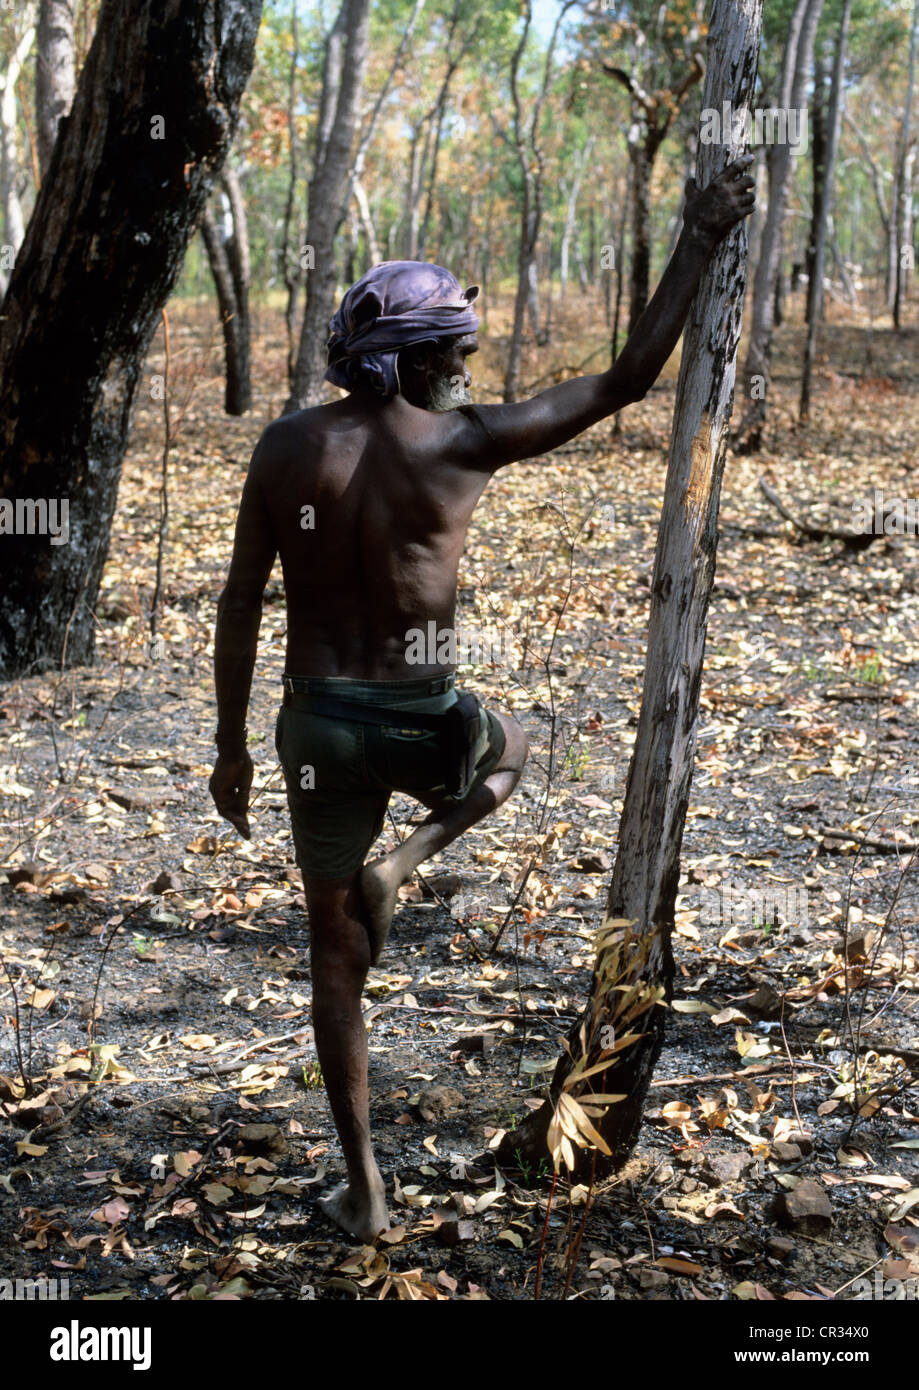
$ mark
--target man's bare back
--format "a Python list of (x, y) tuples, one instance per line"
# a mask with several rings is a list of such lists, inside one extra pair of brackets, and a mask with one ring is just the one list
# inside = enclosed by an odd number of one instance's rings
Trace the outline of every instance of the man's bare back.
[(272, 429), (257, 467), (261, 493), (282, 563), (289, 618), (286, 667), (290, 673), (396, 681), (442, 670), (436, 663), (407, 663), (406, 633), (433, 620), (439, 629), (453, 628), (458, 568), (469, 521), (491, 472), (462, 465), (450, 458), (451, 422), (440, 415), (413, 407), (400, 395), (387, 402), (351, 398), (333, 405), (305, 410), (282, 420)]

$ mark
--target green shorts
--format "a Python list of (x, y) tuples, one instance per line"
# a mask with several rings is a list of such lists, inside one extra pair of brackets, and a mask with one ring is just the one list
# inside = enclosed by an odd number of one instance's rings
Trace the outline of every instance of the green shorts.
[(341, 678), (309, 679), (311, 694), (286, 695), (276, 724), (276, 747), (285, 777), (297, 864), (306, 877), (325, 879), (347, 877), (363, 865), (367, 852), (381, 831), (392, 791), (435, 797), (448, 803), (464, 800), (493, 771), (506, 747), (503, 727), (495, 715), (482, 708), (474, 777), (462, 798), (447, 795), (438, 732), (412, 729), (410, 717), (402, 727), (396, 718), (392, 726), (358, 722), (315, 713), (316, 696), (326, 695), (390, 709), (408, 715), (412, 712), (440, 714), (456, 702), (458, 695), (450, 676), (433, 684), (449, 688), (431, 696), (432, 680), (364, 681)]

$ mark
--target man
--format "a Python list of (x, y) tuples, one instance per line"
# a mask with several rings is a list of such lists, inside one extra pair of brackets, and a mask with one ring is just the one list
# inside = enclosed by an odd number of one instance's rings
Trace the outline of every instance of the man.
[[(370, 1144), (367, 1080), (367, 1040), (359, 1002), (369, 966), (379, 957), (401, 885), (420, 864), (506, 800), (519, 780), (528, 749), (522, 729), (507, 715), (481, 712), (473, 775), (464, 794), (452, 793), (435, 718), (458, 700), (450, 665), (409, 662), (408, 632), (453, 628), (458, 566), (470, 517), (493, 472), (509, 463), (545, 454), (646, 393), (674, 349), (710, 252), (754, 206), (748, 156), (734, 163), (701, 192), (688, 180), (682, 234), (660, 285), (612, 370), (563, 382), (520, 404), (477, 407), (469, 403), (467, 358), (476, 350), (475, 289), (463, 291), (449, 271), (422, 263), (392, 262), (376, 266), (346, 294), (331, 326), (328, 379), (350, 391), (346, 398), (286, 416), (268, 426), (256, 446), (242, 495), (229, 577), (218, 606), (215, 652), (218, 754), (210, 786), (218, 811), (247, 838), (252, 766), (245, 744), (245, 724), (264, 590), (277, 553), (283, 568), (288, 614), (285, 696), (276, 731), (309, 911), (314, 1027), (318, 1054), (347, 1167), (348, 1182), (323, 1201), (327, 1212), (349, 1233), (368, 1242), (389, 1224), (382, 1180)], [(431, 812), (397, 849), (364, 865), (393, 789), (408, 791)]]

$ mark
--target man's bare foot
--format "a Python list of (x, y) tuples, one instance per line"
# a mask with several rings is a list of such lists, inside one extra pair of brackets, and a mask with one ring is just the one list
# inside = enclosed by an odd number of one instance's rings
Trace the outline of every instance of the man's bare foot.
[(348, 1183), (343, 1183), (330, 1194), (319, 1198), (319, 1202), (325, 1213), (347, 1232), (367, 1244), (372, 1243), (381, 1232), (389, 1229), (390, 1223), (382, 1181), (376, 1186), (361, 1201), (352, 1191)]
[(398, 890), (404, 880), (403, 870), (393, 855), (385, 855), (366, 864), (361, 873), (360, 882), (367, 911), (371, 948), (371, 963), (375, 965), (380, 958), (391, 924), (397, 900)]

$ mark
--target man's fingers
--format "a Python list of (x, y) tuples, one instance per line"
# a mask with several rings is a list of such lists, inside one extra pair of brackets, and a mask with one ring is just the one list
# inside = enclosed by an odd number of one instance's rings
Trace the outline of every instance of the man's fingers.
[(724, 169), (719, 177), (725, 181), (730, 181), (736, 179), (746, 171), (753, 162), (753, 155), (748, 153), (731, 163)]

